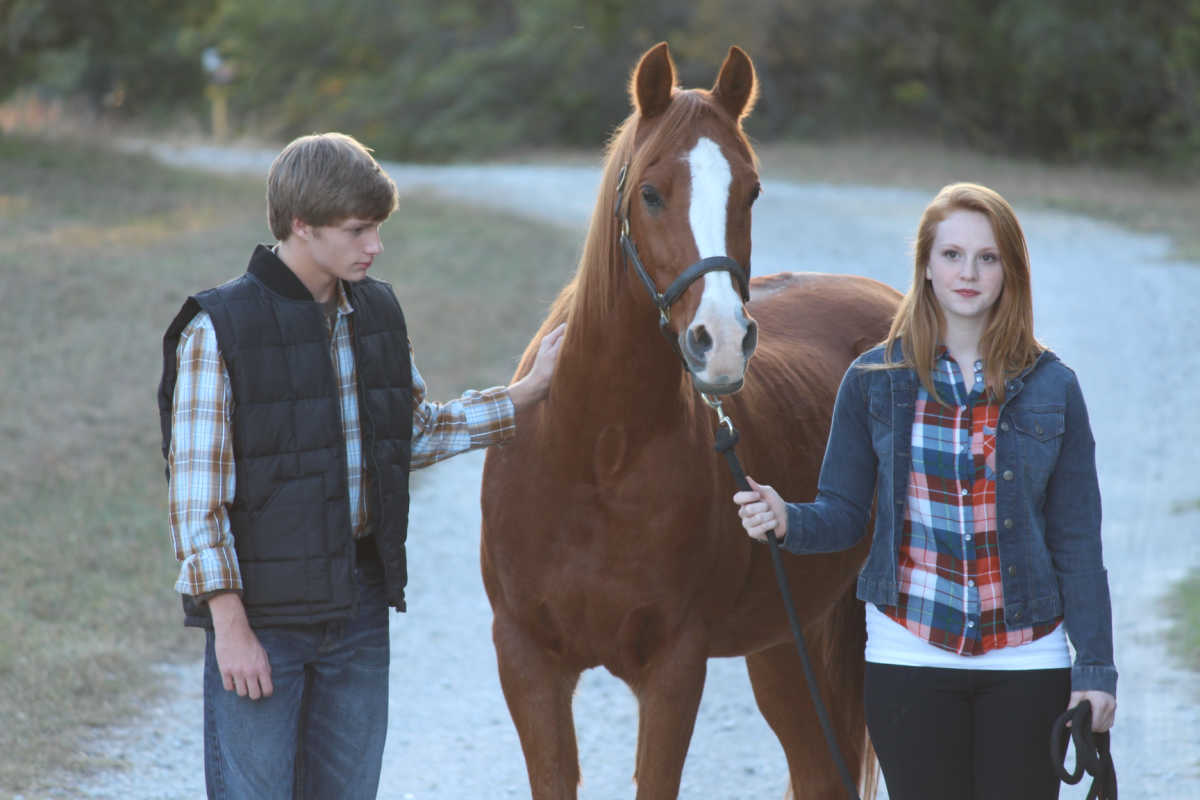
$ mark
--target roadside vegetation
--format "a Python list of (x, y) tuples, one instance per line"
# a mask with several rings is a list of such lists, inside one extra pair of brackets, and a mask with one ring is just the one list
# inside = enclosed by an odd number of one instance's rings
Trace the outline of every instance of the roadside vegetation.
[[(200, 634), (183, 629), (166, 522), (165, 487), (155, 395), (161, 368), (161, 335), (187, 294), (241, 273), (253, 244), (267, 237), (262, 179), (234, 179), (163, 168), (148, 160), (70, 144), (0, 137), (0, 376), (0, 536), (6, 545), (0, 571), (0, 796), (37, 796), (37, 777), (65, 769), (85, 772), (98, 766), (77, 746), (93, 729), (126, 719), (160, 692), (156, 663), (197, 660), (203, 649)], [(406, 310), (419, 364), (436, 397), (444, 399), (467, 388), (508, 382), (519, 355), (577, 258), (577, 236), (503, 216), (406, 196), (398, 213), (383, 227), (386, 251), (374, 272), (392, 282)]]
[[(1185, 578), (1173, 586), (1167, 598), (1166, 611), (1171, 620), (1170, 649), (1186, 668), (1200, 672), (1200, 568), (1195, 568)], [(1177, 504), (1173, 511), (1177, 514), (1194, 514), (1200, 510), (1200, 498)]]
[(411, 0), (402, 4), (363, 0), (196, 0), (186, 3), (107, 0), (97, 13), (79, 14), (71, 3), (30, 0), (0, 4), (0, 30), (7, 32), (0, 53), (0, 101), (14, 88), (85, 98), (92, 106), (126, 118), (205, 117), (210, 79), (226, 95), (235, 130), (286, 140), (319, 128), (356, 131), (386, 158), (412, 161), (499, 154), (519, 146), (590, 147), (627, 108), (627, 77), (640, 54), (660, 40), (669, 40), (684, 86), (707, 86), (728, 46), (738, 44), (752, 56), (761, 80), (761, 101), (749, 123), (752, 134), (765, 139), (836, 137), (880, 131), (918, 133), (978, 150), (1093, 163), (1156, 163), (1200, 169), (1200, 5), (1194, 0), (1167, 2), (1054, 0), (850, 0), (838, 4), (811, 0), (603, 0), (529, 0), (483, 4), (472, 0)]
[(1187, 577), (1173, 588), (1168, 599), (1168, 611), (1172, 620), (1171, 647), (1183, 665), (1192, 670), (1200, 671), (1200, 570), (1193, 570)]

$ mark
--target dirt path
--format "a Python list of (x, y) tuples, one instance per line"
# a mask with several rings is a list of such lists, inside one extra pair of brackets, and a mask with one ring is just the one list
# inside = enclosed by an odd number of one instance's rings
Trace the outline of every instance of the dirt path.
[[(1200, 335), (1200, 265), (1167, 261), (1168, 242), (1079, 217), (1019, 209), (1031, 244), (1038, 335), (1078, 372), (1092, 415), (1104, 499), (1106, 559), (1112, 584), (1120, 680), (1118, 721), (1113, 744), (1124, 800), (1200, 798), (1200, 677), (1176, 667), (1165, 650), (1165, 622), (1160, 604), (1166, 588), (1200, 563), (1200, 512), (1172, 510), (1200, 498), (1193, 475), (1200, 416), (1194, 397)], [(482, 456), (473, 453), (426, 471), (415, 482), (412, 516), (410, 614), (394, 616), (391, 719), (381, 797), (402, 800), (529, 797), (522, 757), (498, 684), (490, 638), (490, 613), (478, 572), (478, 487)], [(775, 183), (768, 177), (754, 220), (754, 270), (758, 275), (788, 269), (867, 274), (902, 289), (908, 284), (908, 244), (926, 195), (902, 190)], [(148, 710), (136, 726), (99, 735), (90, 747), (120, 766), (52, 796), (171, 800), (203, 797), (198, 664), (166, 676), (177, 688), (174, 702)], [(685, 770), (681, 797), (696, 800), (781, 797), (785, 784), (782, 752), (756, 711), (741, 660), (714, 660)], [(425, 186), (460, 200), (515, 210), (582, 230), (596, 194), (597, 169), (523, 166), (432, 168), (386, 165), (403, 189)], [(575, 704), (586, 800), (630, 798), (637, 711), (627, 689), (604, 672), (591, 671), (582, 680)], [(161, 149), (164, 161), (264, 173), (271, 153)], [(1084, 798), (1085, 788), (1066, 787), (1063, 799)], [(516, 208), (522, 198), (539, 198), (537, 208)]]

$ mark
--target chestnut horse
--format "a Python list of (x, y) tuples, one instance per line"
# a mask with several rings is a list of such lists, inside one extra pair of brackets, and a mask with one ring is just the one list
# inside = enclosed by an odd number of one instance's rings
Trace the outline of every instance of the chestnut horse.
[[(724, 406), (741, 431), (740, 456), (749, 474), (772, 482), (787, 498), (813, 497), (838, 383), (852, 358), (886, 335), (898, 293), (868, 278), (783, 274), (755, 279), (746, 303), (738, 273), (751, 262), (751, 205), (759, 192), (756, 158), (740, 125), (757, 97), (754, 68), (743, 50), (731, 48), (711, 91), (679, 89), (666, 43), (643, 54), (630, 83), (634, 111), (610, 141), (600, 192), (576, 275), (562, 291), (517, 371), (527, 371), (540, 338), (564, 320), (568, 325), (548, 400), (518, 415), (516, 440), (487, 454), (482, 483), (482, 571), (494, 615), (493, 632), (502, 687), (521, 742), (535, 800), (575, 798), (580, 777), (571, 699), (582, 670), (602, 665), (632, 688), (640, 706), (635, 774), (638, 798), (675, 798), (706, 677), (707, 658), (744, 655), (758, 706), (781, 742), (795, 797), (842, 798), (842, 788), (808, 694), (767, 549), (743, 534), (732, 500), (734, 482), (714, 449), (714, 418), (695, 390), (724, 395)], [(875, 776), (862, 710), (864, 621), (853, 587), (870, 538), (848, 553), (784, 558), (821, 689), (845, 760), (863, 783)], [(698, 260), (701, 274), (665, 312), (647, 301), (647, 282), (660, 291)], [(622, 229), (637, 247), (621, 251)]]

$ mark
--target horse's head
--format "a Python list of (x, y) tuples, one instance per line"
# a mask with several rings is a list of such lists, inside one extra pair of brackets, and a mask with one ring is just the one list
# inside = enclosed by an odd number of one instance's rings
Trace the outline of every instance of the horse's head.
[(760, 191), (756, 159), (740, 124), (756, 99), (756, 78), (750, 58), (740, 49), (732, 46), (710, 91), (677, 89), (675, 69), (665, 42), (644, 53), (633, 74), (629, 90), (636, 111), (614, 142), (612, 156), (623, 161), (615, 205), (625, 257), (655, 297), (663, 333), (675, 344), (698, 390), (721, 395), (739, 390), (757, 339), (757, 325), (746, 313), (751, 247), (751, 207)]

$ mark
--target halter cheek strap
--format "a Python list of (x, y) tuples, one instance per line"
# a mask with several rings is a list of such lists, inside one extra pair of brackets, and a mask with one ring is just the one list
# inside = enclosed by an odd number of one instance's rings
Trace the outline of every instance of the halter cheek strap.
[(671, 283), (664, 292), (660, 292), (641, 261), (636, 247), (629, 234), (629, 219), (622, 212), (623, 192), (628, 168), (627, 164), (622, 166), (618, 178), (616, 201), (614, 207), (614, 215), (619, 221), (620, 243), (625, 259), (633, 268), (645, 286), (660, 315), (660, 328), (666, 337), (679, 347), (667, 329), (670, 318), (670, 308), (698, 278), (710, 272), (724, 271), (729, 273), (737, 284), (743, 303), (749, 300), (748, 279), (745, 269), (735, 260), (727, 256), (715, 256), (702, 259), (691, 265)]

